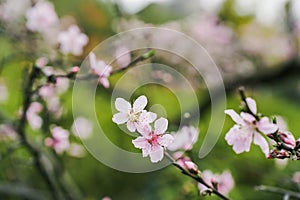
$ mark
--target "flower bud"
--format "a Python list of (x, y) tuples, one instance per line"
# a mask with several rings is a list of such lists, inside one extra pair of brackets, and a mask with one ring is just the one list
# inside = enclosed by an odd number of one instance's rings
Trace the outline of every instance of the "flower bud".
[(193, 174), (199, 174), (200, 172), (197, 165), (193, 162), (187, 157), (181, 157), (183, 158), (179, 158), (177, 161), (177, 164), (181, 165), (180, 166), (188, 171)]
[(278, 136), (284, 144), (290, 148), (294, 149), (296, 145), (296, 142), (294, 136), (293, 137), (292, 133), (285, 131), (287, 132), (280, 132), (279, 131)]
[(295, 149), (299, 149), (300, 147), (300, 138), (298, 138), (296, 142)]
[(79, 72), (80, 68), (78, 66), (74, 66), (73, 68), (72, 66), (71, 72), (76, 74), (77, 73)]

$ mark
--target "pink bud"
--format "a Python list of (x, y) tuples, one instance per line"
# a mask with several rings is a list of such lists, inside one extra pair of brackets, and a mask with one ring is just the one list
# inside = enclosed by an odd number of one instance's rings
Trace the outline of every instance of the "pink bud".
[(78, 66), (74, 66), (71, 70), (72, 73), (78, 73), (80, 69)]
[(183, 168), (187, 170), (191, 173), (196, 174), (200, 173), (199, 172), (198, 166), (187, 157), (181, 157), (183, 158), (179, 158), (177, 161), (177, 165), (178, 164)]
[(47, 65), (49, 60), (47, 60), (49, 59), (45, 57), (41, 57), (36, 60), (36, 65), (39, 67), (43, 67)]
[(279, 132), (278, 137), (279, 135), (279, 137), (285, 145), (293, 149), (294, 147), (295, 149), (296, 143), (294, 136), (293, 137), (292, 133), (285, 131), (287, 132)]

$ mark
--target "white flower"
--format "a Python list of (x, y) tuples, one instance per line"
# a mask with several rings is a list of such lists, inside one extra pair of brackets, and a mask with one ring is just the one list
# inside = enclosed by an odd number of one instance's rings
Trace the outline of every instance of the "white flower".
[(194, 143), (195, 144), (197, 142), (199, 133), (197, 129), (195, 127), (189, 126), (184, 126), (183, 128), (176, 133), (171, 134), (175, 137), (173, 138), (175, 138), (173, 143), (168, 146), (168, 149), (172, 151), (175, 151), (179, 149), (187, 150), (191, 150)]
[(75, 25), (73, 25), (69, 27), (67, 31), (64, 31), (60, 32), (57, 39), (60, 44), (60, 51), (64, 54), (68, 54), (70, 53), (76, 56), (78, 56), (82, 54), (83, 52), (83, 47), (87, 44), (89, 40), (87, 36), (85, 34), (81, 33), (79, 28)]
[(47, 29), (52, 27), (56, 25), (58, 22), (58, 18), (53, 6), (50, 2), (42, 1), (43, 2), (38, 2), (35, 6), (29, 9), (26, 14), (27, 21), (26, 25), (29, 30), (43, 33), (43, 32), (47, 31)]
[(156, 120), (154, 124), (154, 131), (152, 131), (151, 126), (147, 125), (140, 129), (139, 130), (142, 136), (140, 136), (134, 140), (132, 142), (136, 148), (142, 149), (142, 153), (143, 157), (150, 156), (150, 158), (151, 162), (155, 163), (162, 160), (164, 156), (164, 148), (166, 147), (173, 142), (174, 139), (172, 135), (168, 134), (165, 134), (168, 124), (168, 120), (164, 118), (159, 118), (161, 119)]
[[(269, 118), (265, 117), (261, 118), (259, 121), (252, 115), (248, 113), (243, 112), (239, 115), (233, 110), (226, 110), (225, 113), (229, 115), (237, 124), (232, 127), (228, 132), (225, 137), (228, 144), (233, 146), (233, 150), (238, 154), (244, 152), (244, 151), (248, 152), (250, 150), (250, 146), (253, 139), (254, 144), (258, 145), (266, 156), (269, 151), (269, 146), (266, 140), (260, 133), (268, 134), (273, 133), (278, 130), (278, 126), (270, 122)], [(247, 97), (247, 103), (252, 113), (256, 114), (257, 110), (256, 109), (256, 102), (252, 99)]]
[(106, 88), (110, 87), (109, 86), (109, 83), (108, 78), (110, 75), (112, 71), (112, 67), (108, 65), (103, 61), (99, 60), (96, 59), (96, 56), (92, 51), (89, 55), (90, 64), (92, 69), (95, 74), (99, 76), (99, 82)]
[(140, 96), (134, 101), (133, 106), (127, 101), (122, 98), (117, 98), (115, 102), (115, 106), (119, 113), (115, 114), (112, 119), (114, 123), (121, 124), (127, 123), (127, 127), (130, 132), (135, 132), (137, 128), (142, 128), (147, 124), (152, 123), (156, 118), (156, 114), (151, 112), (146, 112), (148, 111), (144, 110), (147, 104), (147, 98), (144, 96)]

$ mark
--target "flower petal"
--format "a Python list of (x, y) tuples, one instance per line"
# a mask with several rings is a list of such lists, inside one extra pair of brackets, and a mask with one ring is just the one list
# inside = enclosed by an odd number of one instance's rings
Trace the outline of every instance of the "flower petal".
[(97, 65), (96, 55), (92, 52), (89, 54), (89, 58), (90, 64), (92, 69), (95, 69)]
[(246, 127), (238, 128), (240, 127), (236, 125), (230, 129), (226, 135), (225, 138), (228, 144), (233, 146), (233, 150), (238, 154), (239, 154), (245, 151), (247, 152), (250, 150), (250, 146), (251, 146), (253, 130)]
[(115, 106), (118, 111), (125, 113), (129, 113), (129, 112), (131, 108), (131, 104), (127, 101), (122, 98), (117, 98), (115, 102)]
[(255, 132), (254, 135), (254, 144), (258, 145), (266, 156), (268, 155), (269, 151), (269, 146), (266, 140), (262, 135), (257, 132)]
[(132, 140), (132, 142), (136, 148), (143, 149), (145, 148), (146, 149), (150, 148), (151, 150), (151, 145), (149, 143), (147, 139), (141, 136), (137, 137), (136, 139)]
[(257, 112), (257, 107), (256, 103), (254, 99), (248, 97), (247, 99), (246, 97), (246, 101), (250, 110), (253, 114), (256, 114)]
[(136, 131), (136, 127), (134, 123), (135, 122), (128, 121), (127, 124), (127, 129), (131, 132), (135, 132)]
[(134, 101), (133, 108), (133, 109), (135, 113), (138, 112), (142, 111), (146, 106), (147, 104), (147, 100), (146, 96), (143, 95), (139, 97)]
[(162, 118), (159, 118), (159, 119), (155, 121), (154, 126), (154, 133), (157, 134), (162, 134), (166, 132), (168, 125), (168, 120), (164, 118), (160, 117)]
[(148, 123), (151, 123), (157, 118), (157, 114), (152, 112), (148, 112), (147, 115), (148, 113)]
[(161, 146), (166, 147), (171, 144), (174, 140), (174, 137), (172, 135), (168, 134), (166, 134), (162, 135), (162, 136), (158, 138), (158, 142)]
[(239, 115), (243, 118), (242, 119), (250, 123), (254, 123), (252, 122), (256, 121), (255, 117), (252, 115), (248, 113), (243, 112)]
[(117, 124), (122, 124), (128, 121), (128, 115), (129, 114), (120, 112), (118, 113), (113, 116), (112, 121), (116, 123)]
[(137, 126), (136, 124), (137, 131), (142, 135), (144, 135), (142, 136), (148, 139), (151, 139), (151, 134), (152, 130), (150, 125), (148, 124), (139, 124)]
[(244, 123), (243, 119), (233, 110), (231, 109), (227, 110), (225, 110), (225, 114), (229, 115), (235, 123), (240, 124), (238, 125), (243, 125)]
[(269, 118), (265, 117), (264, 117), (259, 121), (257, 123), (257, 128), (262, 132), (265, 134), (273, 133), (277, 131), (278, 130), (278, 126), (277, 125), (270, 122)]
[(109, 82), (107, 78), (105, 77), (101, 77), (100, 79), (99, 77), (99, 81), (103, 86), (105, 88), (109, 88)]
[(164, 155), (164, 151), (162, 147), (160, 146), (156, 146), (158, 147), (154, 147), (156, 148), (152, 150), (149, 155), (150, 157), (151, 162), (154, 163), (155, 163), (162, 160)]

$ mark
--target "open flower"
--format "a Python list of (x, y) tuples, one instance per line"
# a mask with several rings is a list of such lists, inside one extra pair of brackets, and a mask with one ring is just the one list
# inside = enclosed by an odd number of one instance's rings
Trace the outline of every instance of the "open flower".
[(197, 129), (195, 127), (191, 126), (184, 126), (183, 128), (176, 133), (171, 134), (174, 136), (174, 142), (168, 146), (168, 149), (172, 151), (175, 151), (180, 149), (187, 150), (191, 150), (194, 143), (195, 144), (197, 142), (199, 133)]
[(151, 112), (146, 112), (148, 111), (144, 110), (147, 104), (147, 98), (143, 95), (139, 97), (134, 101), (133, 106), (127, 101), (122, 98), (117, 98), (115, 102), (115, 106), (119, 113), (115, 114), (112, 119), (114, 123), (121, 124), (127, 123), (127, 127), (130, 132), (135, 132), (137, 128), (141, 127), (141, 128), (148, 124), (153, 122), (156, 118), (156, 114)]
[(69, 149), (70, 145), (69, 138), (69, 132), (65, 129), (62, 128), (58, 126), (56, 126), (51, 129), (51, 133), (52, 137), (51, 138), (49, 137), (45, 139), (45, 145), (49, 147), (52, 147), (56, 152), (60, 154)]
[(58, 36), (58, 39), (57, 39), (60, 44), (60, 50), (63, 54), (67, 54), (70, 53), (76, 56), (78, 56), (82, 54), (83, 52), (83, 47), (87, 44), (89, 40), (87, 36), (84, 34), (80, 32), (80, 30), (77, 25), (72, 25), (66, 31), (62, 31)]
[(26, 118), (30, 126), (33, 130), (37, 130), (38, 129), (42, 126), (43, 122), (43, 120), (38, 114), (42, 111), (43, 107), (41, 103), (37, 102), (32, 102), (28, 108), (26, 114)]
[[(204, 170), (201, 176), (204, 181), (211, 186), (216, 188), (221, 194), (226, 195), (227, 195), (234, 186), (234, 181), (230, 172), (228, 171), (224, 171), (221, 175), (219, 174), (214, 174), (209, 170)], [(205, 192), (208, 188), (200, 183), (198, 185), (200, 192), (201, 193)]]
[(92, 51), (89, 55), (90, 64), (93, 71), (98, 77), (99, 75), (99, 82), (106, 88), (107, 88), (109, 87), (109, 83), (108, 78), (110, 75), (112, 71), (112, 67), (108, 65), (103, 61), (99, 60), (96, 59), (96, 56)]
[(164, 148), (166, 147), (173, 142), (174, 139), (172, 135), (168, 134), (165, 134), (168, 124), (168, 120), (164, 118), (159, 118), (161, 119), (156, 120), (154, 124), (154, 131), (152, 131), (151, 126), (147, 125), (140, 129), (139, 130), (142, 136), (140, 136), (134, 140), (132, 142), (136, 148), (142, 149), (142, 151), (143, 157), (150, 156), (150, 158), (151, 162), (155, 163), (162, 160), (164, 156)]
[[(269, 147), (268, 143), (264, 137), (260, 133), (268, 134), (273, 133), (279, 129), (277, 125), (270, 122), (269, 118), (264, 117), (258, 120), (252, 115), (248, 113), (242, 112), (239, 116), (235, 111), (230, 109), (224, 112), (229, 115), (237, 124), (232, 127), (228, 132), (225, 137), (228, 144), (233, 146), (233, 150), (238, 154), (244, 152), (244, 151), (248, 152), (250, 150), (250, 146), (253, 140), (254, 144), (258, 145), (267, 157), (269, 151)], [(247, 98), (247, 103), (252, 113), (256, 115), (256, 104), (253, 99)]]
[(36, 2), (35, 6), (29, 9), (26, 14), (27, 21), (26, 26), (29, 30), (34, 31), (40, 32), (44, 32), (48, 30), (52, 27), (58, 24), (58, 18), (52, 3), (44, 1), (42, 1), (37, 3)]

